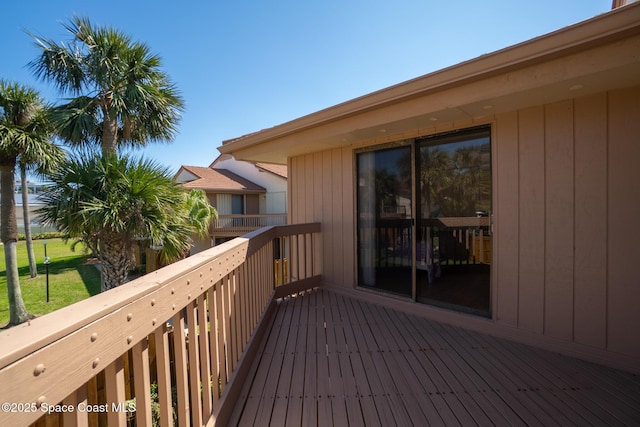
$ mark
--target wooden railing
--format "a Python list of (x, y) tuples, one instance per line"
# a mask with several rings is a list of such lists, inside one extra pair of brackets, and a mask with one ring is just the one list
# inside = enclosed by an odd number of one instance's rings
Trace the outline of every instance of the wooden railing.
[[(125, 426), (129, 417), (135, 417), (137, 426), (175, 425), (186, 426), (225, 425), (245, 379), (252, 360), (279, 297), (319, 285), (320, 278), (319, 223), (265, 228), (195, 255), (114, 289), (0, 333), (0, 425), (21, 426), (39, 421), (47, 413), (46, 425), (94, 425)], [(276, 288), (275, 258), (280, 268), (279, 280), (288, 282)]]
[(266, 226), (277, 226), (286, 224), (287, 220), (287, 214), (259, 214), (253, 215), (231, 214), (221, 214), (212, 224), (210, 230), (212, 234), (223, 232), (244, 233), (253, 231)]

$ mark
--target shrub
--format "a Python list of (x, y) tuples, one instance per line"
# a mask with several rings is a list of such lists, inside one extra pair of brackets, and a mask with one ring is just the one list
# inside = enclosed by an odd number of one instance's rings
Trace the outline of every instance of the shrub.
[[(69, 236), (63, 233), (59, 232), (44, 232), (46, 233), (41, 233), (33, 234), (32, 236), (32, 240), (41, 240), (48, 239), (61, 238), (65, 239), (69, 237)], [(26, 238), (24, 234), (19, 234), (18, 236), (18, 240), (25, 240)]]

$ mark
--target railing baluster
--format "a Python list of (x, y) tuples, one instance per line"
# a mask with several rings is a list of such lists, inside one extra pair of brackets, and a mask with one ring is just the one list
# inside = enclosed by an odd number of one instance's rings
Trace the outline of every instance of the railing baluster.
[(248, 324), (247, 317), (249, 309), (248, 307), (247, 294), (245, 284), (244, 269), (242, 264), (237, 269), (239, 295), (241, 306), (241, 317), (240, 315), (241, 323), (241, 336), (242, 348), (244, 348), (247, 342), (248, 338)]
[[(98, 376), (94, 376), (88, 381), (86, 385), (87, 391), (87, 400), (88, 404), (100, 404), (98, 385)], [(88, 424), (92, 427), (100, 425), (101, 420), (98, 418), (102, 416), (102, 424), (106, 423), (106, 414), (102, 413), (103, 414), (93, 412), (88, 415)], [(102, 373), (98, 375), (102, 378), (105, 376)]]
[(190, 414), (187, 366), (186, 344), (184, 315), (182, 309), (173, 316), (173, 324), (174, 328), (173, 335), (174, 350), (177, 399), (177, 407), (176, 409), (179, 426), (185, 426), (189, 425)]
[(216, 306), (216, 303), (218, 288), (217, 284), (209, 289), (207, 297), (208, 305), (209, 333), (211, 374), (212, 380), (212, 396), (214, 408), (217, 403), (220, 395), (219, 368), (218, 330), (218, 318)]
[(202, 410), (201, 403), (200, 380), (201, 379), (199, 365), (198, 335), (197, 310), (195, 300), (187, 306), (188, 342), (189, 382), (190, 389), (191, 415), (191, 426), (198, 426), (202, 425)]
[(161, 326), (154, 331), (155, 344), (156, 348), (157, 386), (160, 417), (160, 423), (162, 427), (168, 427), (173, 425), (173, 409), (171, 389), (170, 356), (169, 342), (167, 326), (164, 321)]
[(314, 242), (314, 237), (312, 233), (305, 234), (305, 236), (308, 236), (308, 242), (307, 251), (304, 258), (307, 258), (308, 270), (306, 278), (314, 276), (314, 263), (313, 254), (315, 253)]
[(136, 418), (136, 425), (139, 427), (152, 427), (150, 392), (150, 374), (148, 348), (148, 341), (146, 338), (133, 346), (132, 351), (134, 378), (134, 386), (136, 402), (135, 412)]
[(292, 274), (291, 267), (291, 259), (290, 261), (291, 253), (291, 239), (289, 236), (285, 236), (283, 240), (285, 243), (285, 261), (287, 261), (285, 264), (284, 270), (286, 274), (283, 278), (283, 284), (291, 281)]
[(218, 367), (219, 379), (221, 390), (227, 383), (225, 356), (225, 317), (223, 308), (224, 292), (224, 278), (217, 282), (216, 299), (216, 318), (217, 330), (218, 346), (217, 350), (218, 360)]
[(479, 260), (480, 264), (485, 262), (484, 255), (485, 255), (484, 248), (484, 230), (480, 227), (479, 234), (479, 240), (478, 244), (479, 256)]
[(251, 285), (253, 290), (254, 296), (254, 301), (252, 325), (256, 323), (257, 321), (259, 302), (262, 297), (262, 293), (261, 293), (259, 277), (257, 273), (257, 269), (258, 261), (257, 263), (258, 252), (252, 254), (250, 259), (249, 264), (251, 271)]
[[(125, 386), (124, 366), (122, 357), (127, 357), (127, 352), (123, 356), (119, 357), (105, 368), (106, 403), (111, 410), (111, 404), (124, 404), (126, 399)], [(117, 411), (109, 410), (107, 413), (108, 426), (126, 426), (126, 413), (123, 411)]]
[(224, 276), (221, 282), (220, 292), (221, 302), (222, 303), (220, 315), (221, 315), (221, 333), (223, 341), (220, 349), (220, 353), (222, 360), (222, 375), (224, 379), (223, 384), (224, 385), (228, 384), (230, 373), (229, 368), (230, 354), (229, 321), (228, 292), (229, 292), (228, 277)]
[(207, 319), (207, 302), (205, 296), (207, 294), (203, 294), (198, 297), (198, 321), (199, 331), (198, 335), (199, 343), (199, 355), (202, 390), (203, 413), (207, 419), (212, 410), (212, 392), (209, 345), (209, 325)]
[(243, 324), (242, 319), (242, 315), (243, 313), (241, 300), (242, 296), (238, 274), (238, 269), (234, 269), (232, 273), (233, 277), (234, 286), (235, 292), (235, 311), (234, 320), (236, 325), (235, 329), (236, 349), (236, 364), (239, 359), (244, 347), (244, 343), (242, 337)]
[(292, 275), (292, 280), (296, 280), (300, 279), (300, 267), (299, 260), (300, 262), (299, 251), (299, 235), (291, 236), (293, 245), (292, 256), (292, 262), (295, 266), (295, 275), (292, 270), (293, 277)]
[(88, 412), (78, 410), (80, 404), (86, 405), (88, 403), (87, 396), (87, 389), (86, 385), (83, 385), (63, 400), (63, 404), (76, 409), (73, 411), (63, 413), (63, 423), (64, 427), (88, 427), (89, 423)]
[(268, 268), (266, 267), (268, 260), (268, 253), (266, 245), (265, 247), (261, 248), (260, 253), (260, 257), (259, 261), (263, 270), (261, 275), (260, 273), (261, 285), (263, 292), (261, 302), (262, 306), (260, 312), (264, 307), (264, 302), (267, 298), (270, 293), (270, 283), (268, 273)]
[(231, 359), (231, 373), (234, 370), (238, 359), (238, 352), (237, 333), (238, 325), (237, 318), (238, 320), (237, 299), (237, 291), (234, 271), (229, 274), (229, 289), (230, 325)]
[(256, 281), (254, 265), (253, 254), (245, 263), (246, 278), (246, 282), (248, 290), (249, 296), (249, 324), (252, 331), (256, 323), (257, 300), (258, 296), (256, 289)]
[(232, 293), (230, 278), (227, 274), (224, 279), (225, 284), (224, 289), (224, 299), (225, 327), (225, 350), (226, 372), (226, 383), (230, 380), (232, 369), (233, 352), (232, 337), (232, 331), (231, 294)]

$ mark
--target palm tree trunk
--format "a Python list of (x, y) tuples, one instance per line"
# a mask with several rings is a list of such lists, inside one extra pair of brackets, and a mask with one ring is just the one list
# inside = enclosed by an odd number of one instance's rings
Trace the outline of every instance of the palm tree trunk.
[(34, 279), (37, 275), (37, 267), (34, 252), (33, 245), (30, 222), (30, 216), (28, 200), (28, 185), (27, 181), (26, 168), (24, 165), (20, 165), (22, 192), (22, 198), (23, 212), (25, 235), (26, 245), (29, 263), (30, 277)]
[(101, 291), (105, 291), (118, 286), (126, 282), (131, 264), (131, 246), (128, 239), (118, 235), (100, 239), (98, 258), (101, 264)]
[(17, 239), (17, 226), (15, 197), (14, 199), (15, 187), (14, 177), (16, 162), (10, 160), (0, 163), (0, 189), (1, 193), (0, 222), (0, 237), (4, 246), (8, 297), (10, 313), (9, 325), (16, 325), (27, 321), (30, 317), (27, 311), (22, 298), (18, 272), (16, 247)]
[(117, 121), (112, 119), (108, 117), (106, 112), (103, 123), (103, 130), (102, 141), (101, 146), (103, 155), (107, 155), (116, 154), (117, 148), (117, 136), (118, 126)]

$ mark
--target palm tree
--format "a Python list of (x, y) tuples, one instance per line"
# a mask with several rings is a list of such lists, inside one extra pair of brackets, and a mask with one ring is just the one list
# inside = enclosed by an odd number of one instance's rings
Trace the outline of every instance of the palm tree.
[(37, 92), (30, 88), (18, 84), (0, 80), (0, 188), (1, 194), (0, 233), (5, 249), (5, 258), (7, 273), (7, 284), (10, 312), (9, 325), (16, 325), (28, 321), (29, 315), (22, 299), (17, 266), (16, 243), (18, 239), (15, 198), (15, 169), (20, 158), (23, 162), (45, 165), (62, 157), (62, 150), (50, 141), (44, 104)]
[(217, 217), (217, 212), (215, 208), (211, 206), (205, 192), (201, 190), (191, 190), (187, 193), (185, 193), (185, 202), (188, 213), (188, 222), (194, 226), (195, 234), (199, 237), (206, 237), (209, 233), (209, 226)]
[[(45, 158), (29, 158), (29, 153), (23, 153), (18, 160), (21, 180), (22, 196), (23, 219), (25, 235), (25, 240), (29, 264), (30, 275), (31, 279), (37, 277), (37, 266), (34, 251), (31, 229), (31, 217), (29, 205), (28, 188), (27, 173), (35, 173), (39, 175), (43, 175), (57, 166), (64, 158), (64, 152), (58, 149), (50, 153), (51, 155)], [(50, 129), (52, 127), (48, 121), (42, 125)]]
[(21, 181), (21, 190), (23, 213), (23, 219), (27, 252), (29, 264), (30, 275), (31, 279), (37, 277), (37, 268), (33, 246), (31, 231), (30, 217), (28, 195), (29, 191), (28, 189), (27, 170), (28, 166), (21, 161), (19, 166)]
[(175, 134), (183, 105), (180, 95), (165, 73), (160, 70), (161, 61), (145, 44), (132, 41), (130, 37), (110, 27), (95, 26), (86, 18), (74, 17), (64, 26), (71, 35), (70, 43), (59, 43), (32, 35), (41, 51), (40, 57), (29, 64), (39, 78), (54, 83), (63, 95), (70, 95), (68, 102), (57, 107), (53, 117), (60, 137), (73, 145), (86, 146), (100, 145), (104, 154), (114, 154), (121, 146), (144, 146), (151, 142), (170, 141)]
[[(186, 216), (184, 219), (191, 228), (192, 236), (203, 238), (208, 237), (210, 224), (217, 218), (217, 212), (215, 208), (211, 206), (204, 191), (200, 190), (192, 190), (183, 193), (182, 207), (185, 211)], [(154, 246), (160, 250), (156, 253), (159, 261), (158, 265), (165, 265), (184, 258), (188, 255), (193, 242), (192, 238), (188, 238), (188, 245), (185, 245), (182, 234), (177, 236), (181, 238), (178, 240), (172, 237), (173, 233), (166, 233), (161, 246)], [(155, 244), (151, 243), (152, 249)]]
[(134, 264), (133, 250), (135, 242), (141, 238), (149, 239), (151, 245), (162, 246), (165, 259), (179, 258), (189, 250), (192, 234), (198, 230), (190, 220), (186, 195), (181, 188), (171, 177), (168, 169), (148, 160), (140, 160), (125, 156), (88, 154), (84, 153), (69, 159), (54, 173), (49, 176), (51, 183), (43, 193), (44, 206), (40, 211), (43, 221), (52, 224), (71, 237), (82, 240), (99, 260), (102, 268), (102, 289), (107, 290), (126, 282), (129, 270)]

